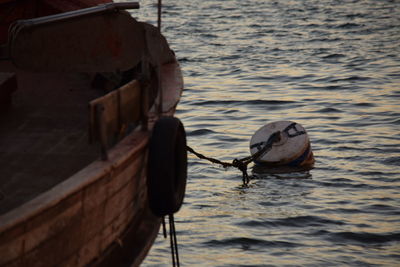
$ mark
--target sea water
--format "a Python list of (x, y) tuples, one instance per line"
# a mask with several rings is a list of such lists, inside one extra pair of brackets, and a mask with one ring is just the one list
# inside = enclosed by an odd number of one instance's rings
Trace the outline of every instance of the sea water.
[[(188, 144), (201, 153), (226, 161), (249, 155), (249, 140), (257, 129), (272, 121), (291, 120), (302, 124), (308, 132), (316, 160), (315, 167), (312, 171), (287, 174), (275, 174), (260, 173), (246, 186), (242, 186), (241, 173), (234, 169), (224, 169), (189, 155), (187, 192), (183, 208), (175, 215), (181, 266), (400, 266), (400, 0), (296, 0), (280, 1), (258, 0), (163, 0), (162, 30), (175, 52), (183, 70), (185, 87), (176, 115), (185, 125)], [(160, 234), (142, 266), (171, 266), (169, 242)], [(157, 15), (156, 0), (140, 1), (142, 9), (131, 12), (136, 18), (156, 24)]]

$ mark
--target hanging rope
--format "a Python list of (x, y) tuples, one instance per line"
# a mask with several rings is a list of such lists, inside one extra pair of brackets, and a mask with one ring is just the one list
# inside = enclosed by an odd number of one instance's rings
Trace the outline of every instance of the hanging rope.
[(157, 25), (159, 30), (161, 31), (161, 21), (162, 5), (162, 0), (158, 0), (158, 5), (157, 3), (158, 11), (158, 16)]
[[(174, 267), (176, 266), (178, 267), (180, 266), (178, 248), (176, 233), (174, 216), (175, 215), (172, 214), (168, 215), (169, 224), (170, 232), (169, 230), (170, 238), (171, 254), (172, 258), (172, 262)], [(166, 228), (165, 217), (162, 218), (163, 232), (164, 238), (167, 238), (167, 232)]]
[(221, 165), (225, 168), (230, 167), (234, 167), (238, 169), (242, 172), (243, 184), (246, 185), (249, 183), (250, 177), (248, 176), (247, 169), (248, 164), (256, 160), (270, 151), (272, 147), (273, 143), (281, 141), (281, 132), (277, 131), (271, 135), (263, 147), (254, 154), (250, 156), (240, 159), (235, 159), (231, 162), (223, 162), (217, 159), (209, 157), (197, 152), (191, 147), (187, 146), (187, 150), (191, 153), (197, 156), (198, 158), (207, 160), (213, 163)]

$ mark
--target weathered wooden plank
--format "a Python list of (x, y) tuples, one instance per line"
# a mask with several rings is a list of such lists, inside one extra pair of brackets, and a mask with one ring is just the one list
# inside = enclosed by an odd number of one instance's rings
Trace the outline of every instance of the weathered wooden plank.
[[(139, 216), (137, 211), (144, 208), (144, 203), (136, 200), (138, 200), (138, 188), (134, 185), (136, 184), (135, 180), (132, 180), (113, 196), (109, 200), (106, 205), (106, 217), (105, 221), (107, 225), (103, 230), (102, 234), (101, 249), (104, 250), (121, 235), (128, 224), (135, 220), (134, 216)], [(140, 170), (137, 176), (143, 174)], [(139, 177), (136, 179), (144, 179)]]
[(183, 81), (182, 75), (180, 73), (179, 62), (173, 62), (173, 63), (162, 65), (162, 74), (161, 76), (163, 88), (163, 112), (171, 112), (171, 110), (175, 108), (179, 101), (184, 86)]
[[(2, 247), (7, 245), (10, 242), (14, 241), (20, 237), (25, 233), (25, 223), (21, 223), (16, 225), (15, 225), (7, 231), (1, 232), (0, 233), (0, 251)], [(0, 263), (2, 259), (0, 256)], [(5, 254), (1, 254), (1, 252), (0, 255), (4, 255)]]
[(114, 195), (110, 196), (106, 204), (105, 211), (105, 224), (108, 224), (114, 220), (125, 209), (133, 199), (136, 193), (137, 193), (132, 180), (130, 183), (125, 186), (119, 191), (117, 191)]
[(111, 178), (109, 174), (106, 174), (87, 186), (83, 189), (83, 212), (85, 216), (86, 214), (91, 212), (95, 209), (98, 209), (100, 205), (104, 205), (107, 199), (108, 195), (108, 189), (110, 181)]
[[(3, 266), (9, 267), (17, 267), (24, 266), (23, 264), (23, 260), (22, 258), (18, 258), (18, 259), (8, 263), (6, 265)], [(4, 265), (0, 265), (1, 266), (2, 266)]]
[[(59, 265), (59, 266), (66, 267), (75, 267), (79, 266), (78, 264), (79, 258), (79, 254), (76, 252), (67, 258), (62, 261)], [(81, 266), (83, 266), (82, 264)]]
[[(170, 62), (172, 63), (164, 64), (161, 68), (161, 74), (162, 94), (162, 98), (160, 101), (159, 96), (156, 100), (156, 105), (162, 100), (162, 115), (173, 115), (176, 107), (179, 102), (183, 89), (184, 84), (182, 75), (180, 71), (180, 67), (178, 62)], [(152, 128), (159, 115), (156, 108), (153, 107), (150, 111), (148, 115), (149, 119), (149, 128)]]
[(77, 220), (80, 220), (82, 213), (82, 193), (78, 192), (77, 194), (72, 195), (68, 198), (62, 201), (57, 205), (52, 208), (41, 213), (27, 222), (26, 231), (24, 236), (25, 244), (24, 252), (26, 253), (43, 243), (65, 231), (64, 229)]
[(85, 213), (82, 217), (82, 223), (81, 230), (83, 236), (84, 234), (85, 243), (89, 240), (94, 238), (95, 236), (100, 234), (105, 226), (104, 224), (105, 218), (105, 203), (103, 203), (103, 204), (94, 209), (89, 212)]
[(141, 90), (139, 82), (136, 80), (130, 82), (122, 87), (118, 89), (120, 100), (120, 120), (122, 124), (127, 124), (137, 122), (140, 118), (141, 108), (140, 110), (141, 104), (140, 102), (141, 98)]
[(71, 221), (81, 216), (81, 194), (74, 194), (56, 206), (39, 214), (30, 220), (16, 225), (11, 231), (3, 232), (0, 238), (0, 256), (0, 264), (20, 258), (28, 252), (54, 236), (58, 235), (59, 232), (62, 232), (65, 226), (70, 224)]
[(132, 209), (127, 209), (118, 216), (106, 227), (102, 233), (101, 238), (101, 251), (105, 252), (104, 251), (112, 245), (116, 243), (120, 246), (124, 245), (121, 240), (122, 240), (122, 236), (125, 231), (130, 224), (132, 224), (134, 216), (138, 216), (138, 214), (134, 214), (137, 210), (134, 208), (138, 206), (132, 203), (127, 207)]
[[(24, 239), (18, 232), (18, 236), (14, 239), (10, 239), (8, 238), (3, 240), (7, 240), (1, 244), (0, 245), (0, 266), (7, 265), (11, 264), (14, 260), (15, 261), (23, 256), (24, 250)], [(20, 227), (23, 228), (24, 226)]]
[(118, 91), (113, 91), (103, 96), (91, 101), (89, 104), (90, 141), (94, 141), (98, 140), (102, 142), (109, 143), (115, 134), (119, 132), (120, 125), (119, 120), (119, 98)]
[(113, 172), (113, 176), (111, 181), (109, 185), (109, 195), (112, 195), (124, 188), (127, 184), (132, 182), (134, 180), (140, 179), (137, 174), (140, 169), (143, 168), (143, 160), (140, 155), (129, 160), (131, 163), (124, 168), (124, 169), (119, 167)]
[(118, 236), (122, 234), (128, 224), (132, 219), (135, 215), (132, 211), (134, 210), (133, 207), (133, 202), (130, 202), (128, 206), (126, 206), (124, 210), (113, 220), (112, 225), (114, 231)]
[(77, 215), (67, 223), (69, 224), (64, 226), (56, 235), (37, 246), (32, 250), (24, 255), (24, 266), (30, 266), (34, 267), (39, 266), (58, 266), (76, 252), (82, 246), (84, 238), (81, 231), (81, 216)]
[(78, 255), (78, 260), (76, 266), (86, 266), (94, 259), (100, 255), (101, 255), (100, 245), (101, 245), (101, 234), (94, 236), (94, 238), (90, 240), (79, 250)]
[(115, 241), (116, 240), (112, 238), (116, 236), (116, 235), (112, 228), (112, 224), (109, 224), (108, 226), (104, 228), (101, 234), (100, 247), (100, 251), (105, 251), (111, 244), (111, 243)]

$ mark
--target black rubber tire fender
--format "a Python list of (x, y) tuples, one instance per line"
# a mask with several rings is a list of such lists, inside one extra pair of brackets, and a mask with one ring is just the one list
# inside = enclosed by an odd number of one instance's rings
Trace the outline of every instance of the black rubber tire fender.
[(184, 199), (187, 177), (187, 162), (186, 135), (183, 125), (180, 120), (174, 117), (162, 117), (155, 123), (149, 145), (148, 168), (147, 187), (150, 207), (154, 214), (160, 217), (175, 213), (180, 209)]

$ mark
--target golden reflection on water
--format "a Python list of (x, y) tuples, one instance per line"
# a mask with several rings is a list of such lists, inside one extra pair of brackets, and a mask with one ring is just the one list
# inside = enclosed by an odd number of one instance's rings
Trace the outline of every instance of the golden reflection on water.
[[(344, 3), (312, 1), (306, 5), (301, 1), (255, 1), (247, 2), (224, 1), (223, 4), (211, 1), (181, 1), (171, 4), (170, 15), (179, 14), (169, 21), (171, 34), (178, 56), (186, 60), (182, 63), (186, 88), (177, 110), (188, 132), (188, 144), (198, 151), (211, 157), (226, 161), (249, 155), (248, 143), (253, 133), (269, 121), (292, 120), (302, 124), (308, 132), (316, 160), (315, 168), (306, 179), (293, 178), (285, 179), (267, 174), (253, 180), (247, 188), (241, 187), (241, 173), (234, 169), (226, 169), (204, 162), (189, 154), (189, 177), (185, 204), (176, 216), (183, 261), (189, 266), (257, 264), (285, 265), (348, 265), (360, 263), (394, 266), (400, 250), (398, 242), (370, 243), (335, 236), (347, 232), (358, 234), (364, 239), (363, 233), (390, 235), (400, 229), (398, 212), (393, 208), (399, 206), (398, 149), (400, 145), (398, 115), (400, 111), (399, 98), (397, 43), (384, 41), (391, 36), (378, 28), (376, 15), (387, 7), (373, 8), (381, 2), (355, 1)], [(301, 21), (291, 14), (301, 13), (314, 4), (317, 8)], [(251, 18), (249, 11), (265, 5), (269, 8)], [(382, 14), (394, 26), (397, 22), (393, 13)], [(240, 238), (265, 241), (261, 244), (241, 242)], [(248, 14), (244, 19), (228, 19), (242, 14)], [(341, 21), (335, 21), (343, 12), (348, 16)], [(251, 37), (242, 38), (244, 33), (252, 33)], [(298, 221), (305, 221), (306, 226), (297, 225)], [(398, 36), (398, 31), (391, 30), (392, 36)], [(297, 244), (286, 246), (279, 241)], [(354, 3), (359, 9), (351, 8)], [(287, 25), (293, 19), (296, 23)], [(251, 4), (240, 10), (247, 3)], [(328, 13), (319, 12), (326, 9)]]

